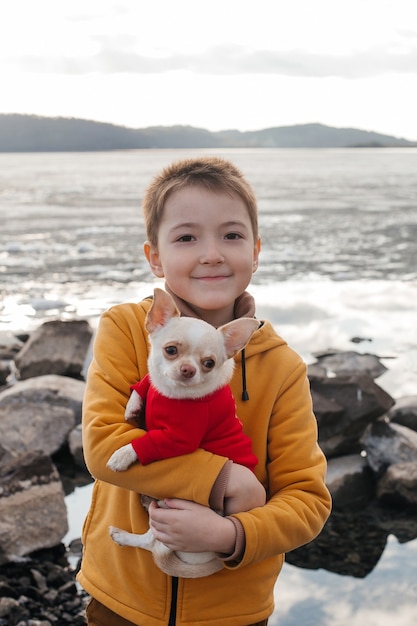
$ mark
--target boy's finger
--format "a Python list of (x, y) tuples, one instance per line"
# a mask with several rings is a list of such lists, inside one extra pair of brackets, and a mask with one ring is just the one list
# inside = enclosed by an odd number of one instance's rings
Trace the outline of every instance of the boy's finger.
[(165, 500), (164, 498), (164, 503), (167, 508), (186, 510), (190, 510), (190, 509), (194, 508), (195, 503), (189, 501), (176, 498), (166, 498)]

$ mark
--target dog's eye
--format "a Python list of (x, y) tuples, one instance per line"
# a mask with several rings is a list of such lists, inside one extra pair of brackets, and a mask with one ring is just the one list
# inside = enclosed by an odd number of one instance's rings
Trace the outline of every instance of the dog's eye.
[(169, 345), (164, 348), (165, 352), (167, 356), (176, 356), (178, 352), (178, 350), (176, 346), (174, 345)]
[(210, 370), (214, 368), (215, 366), (215, 360), (211, 358), (210, 359), (206, 359), (202, 361), (202, 364), (205, 369)]

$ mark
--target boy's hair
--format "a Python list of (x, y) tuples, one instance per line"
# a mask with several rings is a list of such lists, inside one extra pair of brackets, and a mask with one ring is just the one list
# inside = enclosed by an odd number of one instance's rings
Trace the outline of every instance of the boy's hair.
[(256, 198), (252, 189), (240, 170), (229, 161), (216, 157), (198, 157), (175, 162), (163, 169), (161, 173), (155, 177), (146, 191), (142, 204), (145, 220), (147, 238), (152, 245), (157, 247), (159, 226), (163, 216), (164, 205), (169, 195), (173, 192), (188, 186), (198, 186), (211, 191), (237, 196), (243, 201), (248, 211), (255, 241), (258, 239), (258, 214)]

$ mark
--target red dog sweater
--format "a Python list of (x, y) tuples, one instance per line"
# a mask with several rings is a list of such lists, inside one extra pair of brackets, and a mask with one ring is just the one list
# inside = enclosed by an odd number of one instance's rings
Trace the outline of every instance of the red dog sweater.
[(163, 396), (152, 384), (148, 373), (142, 380), (130, 387), (140, 395), (145, 405), (146, 434), (132, 441), (132, 445), (142, 466), (155, 461), (191, 453), (200, 447), (217, 455), (226, 457), (234, 462), (245, 466), (253, 471), (257, 463), (257, 459), (252, 450), (251, 440), (243, 431), (242, 424), (236, 414), (236, 405), (230, 387), (226, 385), (213, 393), (197, 399), (174, 399)]

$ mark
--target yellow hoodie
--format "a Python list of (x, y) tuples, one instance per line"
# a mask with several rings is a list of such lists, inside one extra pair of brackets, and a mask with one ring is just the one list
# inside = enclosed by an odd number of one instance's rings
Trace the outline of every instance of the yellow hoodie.
[(125, 472), (114, 472), (106, 467), (106, 462), (115, 450), (140, 435), (140, 431), (125, 423), (124, 412), (132, 384), (147, 373), (148, 344), (144, 321), (152, 299), (147, 299), (138, 304), (116, 305), (102, 316), (96, 338), (83, 406), (83, 441), (86, 463), (95, 481), (91, 505), (83, 530), (83, 557), (78, 579), (86, 591), (115, 613), (141, 626), (167, 626), (172, 602), (176, 603), (176, 626), (244, 625), (266, 619), (274, 610), (274, 586), (284, 560), (284, 554), (312, 540), (321, 530), (330, 512), (330, 497), (325, 484), (326, 461), (317, 443), (317, 426), (313, 413), (305, 365), (297, 354), (277, 335), (269, 322), (262, 323), (245, 350), (247, 388), (250, 400), (242, 401), (242, 356), (238, 355), (231, 385), (237, 404), (237, 413), (253, 443), (254, 452), (259, 460), (255, 473), (267, 490), (267, 505), (235, 515), (244, 529), (246, 543), (242, 559), (238, 564), (226, 562), (221, 571), (208, 577), (196, 579), (179, 579), (177, 591), (174, 598), (172, 580), (155, 565), (151, 553), (143, 549), (119, 546), (110, 539), (108, 527), (113, 525), (135, 533), (144, 533), (148, 528), (148, 517), (140, 503), (139, 492), (158, 498), (176, 497), (208, 505), (214, 483), (228, 460), (200, 449), (191, 454), (142, 466), (137, 462)]

